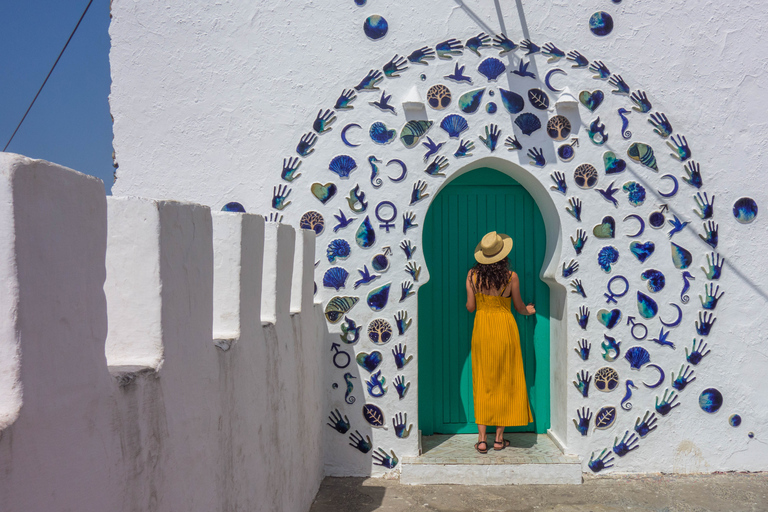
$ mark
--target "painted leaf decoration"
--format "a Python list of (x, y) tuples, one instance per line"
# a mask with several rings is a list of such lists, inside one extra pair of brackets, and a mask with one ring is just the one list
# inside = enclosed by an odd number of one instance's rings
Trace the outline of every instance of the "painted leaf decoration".
[(611, 426), (614, 422), (616, 418), (616, 408), (612, 406), (602, 407), (596, 414), (595, 419), (595, 427), (601, 429), (605, 429)]
[(548, 97), (546, 93), (540, 89), (530, 89), (528, 92), (528, 97), (531, 104), (534, 108), (541, 110), (546, 110), (549, 106), (550, 102)]
[(382, 411), (378, 406), (371, 404), (365, 404), (362, 409), (364, 417), (368, 423), (375, 427), (385, 427), (385, 422), (384, 415)]

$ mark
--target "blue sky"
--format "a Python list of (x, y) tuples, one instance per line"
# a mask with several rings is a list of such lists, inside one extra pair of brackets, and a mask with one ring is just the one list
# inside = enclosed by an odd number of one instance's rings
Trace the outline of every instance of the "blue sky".
[[(109, 0), (95, 0), (31, 111), (7, 151), (54, 162), (100, 178), (105, 182), (105, 189), (109, 193), (112, 183), (112, 127), (108, 102), (110, 86), (109, 55)], [(89, 0), (5, 0), (0, 3), (0, 138), (0, 151), (4, 147), (34, 96), (87, 4)]]

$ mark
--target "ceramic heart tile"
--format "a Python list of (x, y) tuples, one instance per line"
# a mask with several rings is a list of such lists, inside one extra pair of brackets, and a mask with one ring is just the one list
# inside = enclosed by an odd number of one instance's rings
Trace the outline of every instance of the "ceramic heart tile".
[(615, 237), (615, 222), (614, 218), (610, 216), (605, 216), (602, 220), (601, 224), (596, 225), (593, 229), (593, 233), (595, 237), (603, 239)]
[(632, 242), (630, 245), (630, 251), (641, 263), (646, 261), (653, 253), (655, 249), (655, 244), (651, 241), (642, 243), (638, 242)]
[(606, 174), (617, 174), (623, 172), (626, 168), (626, 161), (622, 159), (616, 157), (615, 153), (608, 151), (603, 154), (603, 160)]
[(616, 326), (620, 322), (622, 315), (621, 311), (618, 309), (609, 310), (605, 309), (600, 309), (597, 314), (598, 321), (606, 327), (606, 328), (611, 329)]
[(356, 357), (356, 362), (363, 368), (369, 372), (373, 372), (381, 363), (383, 358), (381, 352), (377, 351), (374, 351), (369, 354), (364, 352), (359, 353)]
[(590, 112), (594, 112), (602, 103), (604, 99), (604, 93), (600, 90), (596, 90), (592, 92), (586, 91), (581, 91), (579, 95), (579, 100)]
[(311, 193), (319, 200), (324, 204), (328, 202), (335, 195), (337, 191), (336, 185), (332, 183), (328, 183), (324, 185), (319, 183), (313, 183), (311, 186)]

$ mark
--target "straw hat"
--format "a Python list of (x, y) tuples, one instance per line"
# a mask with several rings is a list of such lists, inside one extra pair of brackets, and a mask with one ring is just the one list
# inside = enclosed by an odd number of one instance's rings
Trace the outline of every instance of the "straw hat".
[(505, 234), (498, 234), (494, 231), (488, 233), (481, 239), (480, 243), (476, 246), (474, 254), (476, 260), (480, 263), (485, 264), (489, 264), (497, 262), (501, 260), (509, 254), (513, 246), (513, 242), (512, 238)]

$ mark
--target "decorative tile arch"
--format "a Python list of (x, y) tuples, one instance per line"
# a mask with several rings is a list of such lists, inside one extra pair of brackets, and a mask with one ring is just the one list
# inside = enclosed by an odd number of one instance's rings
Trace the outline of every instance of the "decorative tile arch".
[[(333, 418), (329, 425), (342, 434), (329, 439), (338, 474), (364, 474), (371, 464), (393, 469), (401, 456), (417, 454), (416, 436), (404, 435), (417, 422), (416, 388), (416, 329), (407, 329), (418, 321), (414, 293), (430, 277), (419, 256), (420, 224), (432, 198), (450, 178), (485, 165), (507, 173), (528, 189), (544, 215), (548, 233), (546, 267), (542, 276), (552, 288), (552, 315), (561, 317), (553, 325), (552, 396), (561, 400), (552, 410), (552, 432), (568, 452), (582, 454), (586, 467), (597, 473), (618, 463), (623, 456), (644, 444), (641, 440), (675, 416), (676, 398), (693, 378), (690, 370), (675, 372), (670, 393), (653, 391), (681, 364), (696, 367), (713, 347), (707, 347), (719, 294), (715, 286), (725, 259), (717, 253), (718, 231), (712, 189), (707, 197), (701, 167), (693, 159), (689, 142), (672, 127), (685, 121), (654, 110), (656, 99), (629, 85), (609, 61), (589, 60), (578, 50), (562, 51), (555, 44), (514, 43), (505, 35), (496, 35), (493, 46), (477, 43), (479, 36), (449, 40), (396, 55), (382, 66), (346, 83), (334, 105), (317, 105), (318, 115), (297, 138), (296, 154), (287, 155), (273, 190), (272, 206), (292, 221), (318, 232), (317, 300), (322, 301), (334, 343), (327, 361), (329, 365), (345, 350), (360, 364), (332, 370), (332, 383), (347, 382), (330, 393), (329, 408), (342, 410), (350, 422)], [(607, 363), (619, 374), (620, 384), (609, 389), (627, 389), (620, 410), (613, 407), (621, 397), (588, 395), (590, 375)], [(650, 364), (634, 367), (622, 356), (630, 338), (646, 340)], [(396, 324), (398, 333), (382, 343), (381, 332), (370, 338), (370, 326), (385, 322)], [(586, 407), (612, 411), (613, 419), (596, 430)], [(593, 319), (601, 307), (619, 310), (605, 313), (622, 319), (611, 326)], [(695, 302), (687, 300), (690, 287), (705, 288), (697, 318)], [(374, 346), (384, 357), (373, 376), (367, 366)], [(667, 284), (654, 292), (640, 276), (651, 267), (655, 281)], [(326, 286), (323, 277), (335, 265), (347, 272), (333, 272)], [(661, 322), (678, 311), (677, 321)], [(696, 218), (687, 213), (695, 201)], [(629, 396), (639, 411), (630, 412)], [(385, 393), (390, 384), (398, 393)], [(574, 389), (567, 382), (575, 374)]]

